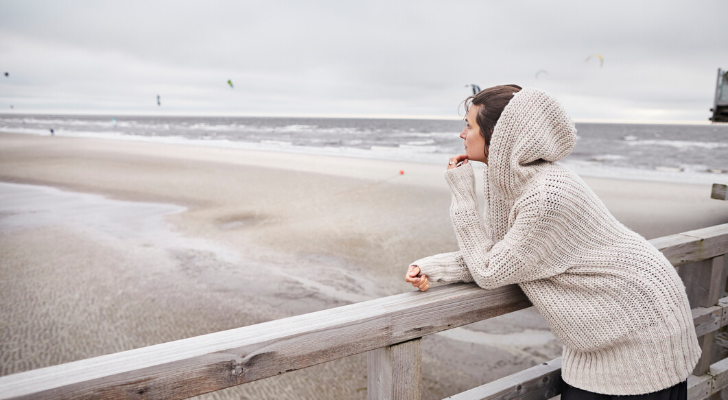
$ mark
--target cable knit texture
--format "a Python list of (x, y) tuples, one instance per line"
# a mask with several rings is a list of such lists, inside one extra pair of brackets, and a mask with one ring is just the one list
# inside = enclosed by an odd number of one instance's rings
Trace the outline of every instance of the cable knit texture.
[(451, 217), (461, 251), (432, 256), (414, 262), (433, 282), (475, 282), (482, 288), (489, 289), (517, 283), (548, 322), (554, 334), (563, 344), (562, 378), (571, 385), (592, 392), (614, 395), (635, 395), (655, 392), (684, 381), (693, 370), (701, 354), (684, 285), (670, 262), (651, 244), (616, 220), (589, 187), (574, 173), (556, 162), (570, 153), (576, 144), (576, 128), (560, 105), (543, 91), (527, 87), (514, 96), (504, 110), (494, 130), (485, 177), (485, 211), (482, 217), (478, 212), (472, 166), (468, 164), (446, 171), (446, 179), (452, 191)]

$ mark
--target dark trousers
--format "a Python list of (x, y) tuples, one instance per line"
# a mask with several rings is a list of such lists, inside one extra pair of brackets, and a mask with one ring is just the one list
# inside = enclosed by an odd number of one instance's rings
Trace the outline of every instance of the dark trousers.
[(656, 392), (639, 395), (628, 395), (624, 396), (600, 394), (587, 391), (571, 386), (565, 382), (563, 388), (561, 396), (561, 400), (687, 400), (687, 380), (670, 387)]

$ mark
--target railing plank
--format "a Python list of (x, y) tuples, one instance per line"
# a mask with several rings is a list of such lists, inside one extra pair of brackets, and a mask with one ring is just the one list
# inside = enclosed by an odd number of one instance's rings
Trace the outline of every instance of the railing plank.
[(702, 307), (695, 308), (691, 310), (697, 336), (700, 337), (710, 332), (713, 332), (719, 329), (719, 328), (728, 324), (728, 320), (723, 318), (725, 310), (721, 305), (706, 308)]
[(725, 254), (728, 247), (728, 224), (722, 224), (706, 228), (663, 237), (650, 240), (653, 245), (665, 255), (674, 266), (678, 266), (719, 256)]
[(491, 400), (532, 399), (548, 399), (561, 393), (562, 384), (561, 373), (562, 359), (558, 358), (519, 372), (447, 398), (453, 400), (480, 400), (487, 399)]
[(426, 292), (412, 292), (298, 316), (153, 346), (0, 377), (0, 398), (5, 399), (29, 396), (36, 398), (113, 398), (178, 399), (209, 392), (391, 345), (529, 307), (531, 303), (516, 284), (492, 290), (484, 290), (473, 284), (453, 284), (430, 289)]

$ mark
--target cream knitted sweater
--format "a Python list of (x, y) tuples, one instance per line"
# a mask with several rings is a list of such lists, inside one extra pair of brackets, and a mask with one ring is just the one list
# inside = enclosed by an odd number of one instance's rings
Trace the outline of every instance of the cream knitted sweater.
[(526, 88), (515, 95), (502, 114), (492, 136), (485, 182), (485, 211), (482, 219), (478, 212), (473, 171), (470, 164), (446, 171), (446, 179), (452, 191), (451, 217), (461, 251), (432, 256), (414, 262), (430, 280), (442, 282), (475, 282), (482, 288), (489, 289), (517, 283), (549, 324), (554, 334), (563, 344), (562, 378), (571, 385), (592, 392), (614, 395), (634, 395), (655, 392), (679, 383), (690, 375), (701, 354), (684, 285), (670, 262), (651, 244), (616, 220), (589, 187), (575, 174), (556, 162), (571, 152), (576, 142), (576, 129), (560, 105), (544, 91)]

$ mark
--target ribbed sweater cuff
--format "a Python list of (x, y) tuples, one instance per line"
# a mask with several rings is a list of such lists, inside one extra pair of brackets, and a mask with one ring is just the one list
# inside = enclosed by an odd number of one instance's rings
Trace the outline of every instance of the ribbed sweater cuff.
[(427, 275), (429, 281), (450, 283), (459, 282), (472, 282), (473, 279), (459, 251), (451, 253), (443, 253), (424, 258), (416, 261), (411, 264), (419, 267), (422, 275)]
[(468, 163), (446, 171), (445, 176), (447, 182), (451, 190), (453, 197), (453, 206), (458, 208), (469, 209), (477, 209), (477, 200), (476, 195), (474, 174), (471, 163)]

